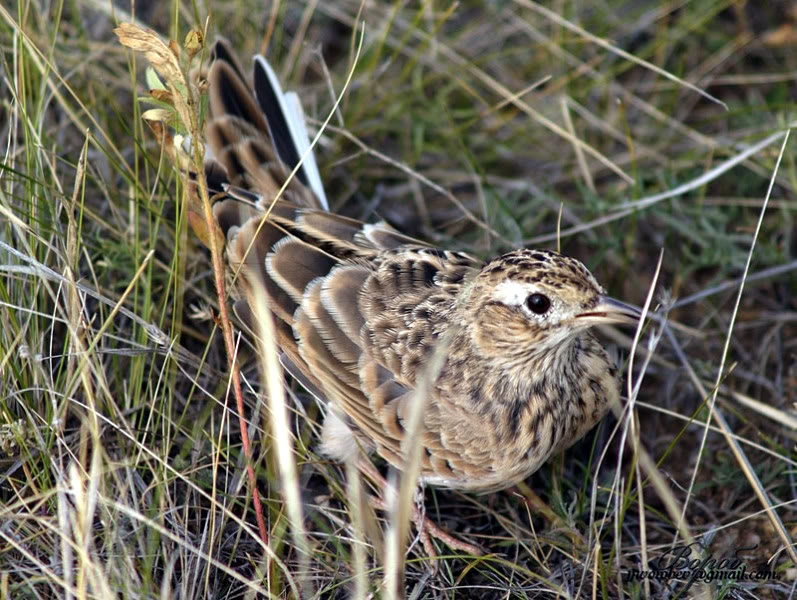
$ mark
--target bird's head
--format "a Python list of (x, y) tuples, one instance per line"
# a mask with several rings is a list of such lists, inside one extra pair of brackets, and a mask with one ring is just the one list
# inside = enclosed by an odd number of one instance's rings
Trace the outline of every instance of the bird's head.
[(508, 253), (489, 261), (471, 283), (470, 293), (464, 296), (460, 309), (472, 313), (467, 321), (472, 324), (471, 337), (485, 355), (498, 357), (504, 355), (520, 359), (548, 353), (550, 349), (565, 347), (595, 325), (637, 322), (641, 314), (637, 309), (607, 296), (590, 271), (579, 261), (551, 251), (522, 249)]

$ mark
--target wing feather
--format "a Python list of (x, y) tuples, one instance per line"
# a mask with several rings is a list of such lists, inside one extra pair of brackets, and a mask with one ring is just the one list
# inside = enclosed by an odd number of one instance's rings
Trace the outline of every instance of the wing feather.
[[(296, 126), (302, 112), (287, 101), (272, 70), (262, 58), (255, 59), (254, 92), (247, 84), (240, 66), (225, 44), (217, 45), (209, 74), (211, 118), (207, 137), (214, 157), (205, 170), (222, 199), (214, 204), (214, 214), (225, 236), (227, 261), (240, 297), (233, 307), (243, 327), (256, 332), (250, 299), (262, 288), (276, 318), (277, 334), (286, 368), (315, 395), (330, 403), (333, 417), (324, 428), (325, 448), (341, 460), (356, 450), (356, 439), (400, 468), (406, 419), (418, 379), (452, 311), (460, 291), (481, 264), (468, 255), (441, 251), (399, 233), (386, 223), (368, 224), (324, 211), (326, 200), (311, 161), (304, 163), (275, 205), (274, 199), (308, 146), (304, 128)], [(462, 457), (462, 441), (453, 434), (443, 438), (439, 405), (428, 403), (424, 416), (423, 476), (453, 482), (467, 463), (479, 459), (479, 448), (469, 448), (473, 456)]]
[(283, 291), (287, 292), (298, 305), (302, 302), (310, 283), (317, 278), (326, 276), (330, 270), (337, 262), (334, 258), (315, 247), (291, 236), (285, 236), (273, 245), (266, 258), (266, 270), (268, 274), (279, 286)]
[(359, 297), (368, 278), (372, 274), (369, 269), (360, 265), (346, 265), (336, 269), (322, 282), (321, 298), (323, 305), (349, 340), (359, 346), (362, 342), (361, 337), (365, 319), (359, 307)]

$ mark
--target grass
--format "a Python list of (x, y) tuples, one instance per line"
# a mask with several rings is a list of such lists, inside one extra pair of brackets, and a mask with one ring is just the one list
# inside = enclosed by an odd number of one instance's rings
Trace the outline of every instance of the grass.
[[(797, 113), (793, 18), (786, 4), (706, 0), (663, 2), (543, 2), (498, 2), (424, 3), (292, 2), (273, 5), (246, 1), (211, 5), (208, 39), (222, 33), (245, 57), (264, 48), (288, 87), (299, 89), (313, 129), (325, 120), (355, 61), (358, 23), (366, 32), (350, 85), (316, 152), (333, 210), (365, 220), (386, 219), (409, 234), (485, 257), (526, 244), (557, 248), (584, 261), (613, 295), (642, 306), (663, 251), (652, 311), (672, 297), (666, 332), (654, 321), (635, 345), (627, 331), (606, 334), (626, 357), (634, 350), (632, 410), (607, 418), (587, 438), (543, 467), (518, 489), (482, 496), (427, 488), (424, 508), (438, 523), (486, 549), (486, 557), (463, 556), (439, 545), (435, 574), (411, 527), (407, 555), (384, 546), (401, 527), (363, 500), (372, 486), (317, 455), (318, 410), (298, 385), (285, 389), (286, 420), (276, 432), (267, 407), (279, 393), (247, 338), (236, 338), (257, 484), (269, 540), (259, 535), (224, 342), (209, 315), (219, 311), (209, 256), (188, 229), (179, 178), (141, 118), (145, 60), (120, 47), (110, 30), (132, 17), (181, 44), (188, 30), (206, 26), (206, 5), (137, 3), (135, 16), (98, 2), (37, 4), (22, 1), (0, 8), (0, 142), (0, 561), (0, 598), (87, 597), (356, 597), (402, 595), (415, 598), (661, 598), (665, 597), (782, 598), (795, 595), (795, 560), (784, 546), (797, 535), (795, 424), (797, 381), (795, 138), (780, 147)], [(741, 557), (749, 572), (764, 565), (780, 578), (766, 581), (626, 581), (625, 574), (653, 562), (686, 539), (700, 542), (692, 558)], [(294, 481), (282, 481), (287, 448), (296, 468)], [(392, 514), (407, 514), (406, 493)]]

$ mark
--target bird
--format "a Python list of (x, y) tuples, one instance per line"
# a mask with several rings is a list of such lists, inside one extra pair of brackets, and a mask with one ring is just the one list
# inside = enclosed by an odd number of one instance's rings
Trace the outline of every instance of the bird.
[(427, 388), (421, 428), (420, 481), (424, 484), (478, 493), (502, 490), (527, 478), (549, 459), (581, 439), (620, 398), (619, 367), (594, 334), (596, 325), (639, 323), (639, 309), (611, 297), (581, 261), (548, 249), (518, 249), (484, 261), (461, 251), (440, 248), (405, 235), (385, 222), (365, 223), (331, 212), (310, 147), (299, 97), (283, 92), (274, 71), (262, 56), (254, 57), (251, 81), (227, 42), (219, 39), (212, 48), (207, 78), (209, 113), (205, 136), (207, 148), (204, 172), (214, 200), (213, 213), (224, 238), (227, 269), (235, 277), (233, 310), (243, 329), (254, 331), (254, 297), (264, 293), (273, 317), (283, 365), (327, 408), (321, 435), (321, 452), (333, 460), (348, 461), (363, 451), (377, 455), (399, 470), (405, 467), (402, 448), (410, 406), (436, 349), (443, 347), (443, 363)]

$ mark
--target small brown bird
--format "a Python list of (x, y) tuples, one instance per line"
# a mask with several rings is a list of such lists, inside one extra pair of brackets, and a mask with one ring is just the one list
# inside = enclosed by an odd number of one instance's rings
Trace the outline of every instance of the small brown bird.
[(620, 394), (616, 366), (591, 332), (593, 325), (637, 322), (639, 311), (608, 296), (582, 262), (548, 250), (517, 250), (485, 262), (463, 253), (434, 248), (398, 232), (385, 223), (367, 224), (329, 213), (314, 161), (305, 160), (268, 215), (264, 214), (309, 145), (298, 99), (284, 93), (264, 58), (255, 57), (253, 85), (247, 84), (243, 70), (224, 43), (216, 43), (208, 76), (210, 110), (207, 137), (212, 157), (205, 168), (211, 190), (223, 194), (212, 208), (226, 239), (227, 259), (240, 296), (234, 311), (245, 324), (252, 319), (248, 301), (256, 288), (265, 292), (277, 322), (278, 342), (289, 369), (329, 406), (323, 430), (323, 451), (333, 459), (345, 460), (363, 448), (375, 452), (400, 470), (408, 404), (439, 339), (446, 339), (445, 363), (431, 388), (423, 416), (422, 480), (428, 484), (475, 491), (501, 490), (529, 476), (551, 456), (569, 447), (594, 426)]

